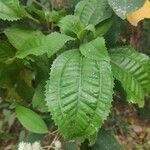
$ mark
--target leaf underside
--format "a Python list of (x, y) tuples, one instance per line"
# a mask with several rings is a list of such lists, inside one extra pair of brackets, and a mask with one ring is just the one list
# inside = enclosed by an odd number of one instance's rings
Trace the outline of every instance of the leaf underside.
[(144, 104), (144, 100), (145, 90), (146, 92), (150, 85), (150, 77), (149, 72), (147, 66), (149, 63), (149, 57), (143, 54), (141, 54), (137, 52), (133, 49), (129, 47), (122, 47), (118, 48), (109, 50), (111, 51), (111, 56), (112, 68), (114, 75), (115, 78), (119, 80), (122, 84), (123, 87), (127, 93), (127, 98), (129, 102), (136, 103), (140, 106), (142, 107)]
[(75, 139), (80, 138), (84, 139), (88, 137), (98, 131), (101, 126), (108, 115), (110, 111), (112, 99), (113, 87), (113, 80), (110, 66), (109, 62), (103, 61), (99, 61), (99, 62), (86, 58), (80, 54), (78, 50), (72, 50), (65, 52), (57, 58), (54, 62), (52, 66), (50, 75), (50, 79), (47, 83), (46, 90), (46, 99), (48, 107), (52, 114), (54, 120), (60, 131), (66, 139)]

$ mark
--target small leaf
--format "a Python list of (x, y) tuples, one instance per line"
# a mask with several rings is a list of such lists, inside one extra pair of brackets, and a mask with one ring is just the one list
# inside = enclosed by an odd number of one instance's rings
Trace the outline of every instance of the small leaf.
[(62, 21), (61, 19), (59, 24), (61, 32), (66, 34), (67, 35), (74, 37), (77, 37), (75, 36), (79, 37), (79, 34), (84, 28), (83, 24), (81, 23), (79, 18), (78, 16), (70, 15), (65, 16), (67, 17), (62, 18)]
[(135, 11), (141, 7), (142, 7), (145, 1), (146, 0), (108, 0), (108, 1), (110, 5), (117, 15), (123, 19), (127, 18), (127, 15), (130, 14), (130, 13)]
[(108, 6), (107, 0), (83, 0), (77, 4), (75, 10), (75, 15), (79, 17), (82, 23), (86, 26), (90, 24), (92, 24), (96, 25), (102, 21), (110, 17), (111, 17), (112, 13), (111, 9), (109, 8), (109, 4)]
[(136, 11), (129, 14), (127, 20), (128, 18), (128, 20), (133, 26), (137, 26), (139, 24), (137, 23), (144, 19), (149, 19), (150, 17), (150, 1), (148, 0), (146, 0), (146, 1), (143, 7), (142, 7)]
[(111, 56), (112, 68), (114, 75), (115, 78), (121, 82), (123, 87), (127, 93), (127, 100), (132, 103), (137, 103), (141, 108), (144, 104), (144, 95), (148, 93), (149, 93), (150, 81), (149, 66), (147, 69), (147, 65), (148, 65), (150, 61), (149, 57), (143, 54), (136, 52), (133, 48), (129, 47), (119, 47), (121, 48), (117, 48), (111, 49)]
[(96, 38), (96, 39), (92, 41), (81, 45), (80, 48), (81, 53), (86, 57), (90, 59), (96, 60), (99, 61), (103, 60), (108, 61), (111, 59), (109, 58), (107, 50), (105, 46), (105, 41), (103, 37), (100, 37)]
[(66, 42), (74, 40), (75, 39), (71, 37), (64, 34), (61, 34), (57, 32), (54, 32), (52, 33), (48, 35), (47, 34), (46, 40), (46, 44), (45, 42), (47, 49), (47, 53), (49, 58), (64, 46)]
[(22, 106), (18, 105), (16, 107), (16, 115), (21, 124), (27, 129), (32, 132), (36, 133), (43, 134), (48, 132), (48, 129), (45, 123), (38, 114), (37, 114), (31, 110)]
[(19, 4), (19, 0), (0, 0), (0, 18), (4, 20), (15, 21), (22, 18), (23, 17), (27, 16), (27, 15), (26, 11), (22, 8), (21, 8)]

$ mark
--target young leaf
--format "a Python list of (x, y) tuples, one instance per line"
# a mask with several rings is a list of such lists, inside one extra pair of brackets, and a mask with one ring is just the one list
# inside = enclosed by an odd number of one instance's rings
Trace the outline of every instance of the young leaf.
[(61, 32), (66, 34), (67, 35), (74, 37), (78, 36), (76, 37), (79, 37), (80, 32), (84, 29), (84, 27), (80, 20), (78, 16), (71, 15), (67, 15), (67, 16), (61, 19), (59, 23), (60, 28)]
[(21, 8), (19, 4), (19, 0), (1, 0), (0, 3), (0, 18), (4, 20), (15, 21), (22, 18), (23, 17), (27, 16), (27, 15), (26, 11), (22, 8)]
[(74, 40), (75, 39), (71, 37), (64, 34), (61, 34), (57, 32), (54, 32), (52, 33), (48, 35), (47, 35), (46, 39), (47, 53), (49, 58), (58, 51), (62, 48), (64, 47), (62, 46), (64, 46), (66, 42)]
[(103, 60), (108, 61), (110, 60), (107, 50), (107, 48), (105, 46), (105, 41), (103, 37), (100, 37), (96, 38), (96, 39), (92, 41), (81, 45), (80, 48), (80, 52), (86, 57), (90, 59), (91, 59), (99, 61)]
[(32, 132), (36, 133), (43, 134), (48, 132), (48, 129), (45, 123), (40, 116), (31, 110), (22, 106), (18, 105), (16, 107), (16, 115), (21, 124), (27, 129)]
[(65, 52), (58, 57), (54, 62), (51, 69), (50, 78), (47, 82), (46, 91), (46, 99), (48, 107), (52, 115), (55, 122), (63, 136), (68, 139), (75, 139), (80, 138), (84, 139), (88, 137), (98, 131), (98, 130), (102, 125), (104, 121), (108, 115), (110, 111), (112, 99), (113, 87), (113, 81), (111, 69), (109, 62), (103, 61), (96, 61), (86, 58), (77, 50), (71, 50), (66, 52)]
[(143, 7), (142, 7), (136, 11), (129, 14), (127, 20), (128, 18), (128, 20), (133, 26), (137, 26), (139, 21), (144, 20), (142, 19), (148, 18), (146, 19), (150, 18), (150, 1), (148, 0), (146, 0), (146, 1)]
[(82, 23), (86, 26), (90, 24), (92, 24), (96, 25), (102, 21), (108, 18), (112, 15), (112, 12), (108, 5), (107, 0), (83, 0), (77, 4), (75, 10), (75, 15), (79, 17)]
[(114, 75), (115, 78), (121, 82), (123, 87), (127, 93), (127, 98), (129, 102), (136, 103), (141, 107), (144, 105), (144, 92), (148, 91), (148, 90), (150, 86), (150, 78), (149, 69), (146, 67), (149, 62), (149, 57), (143, 54), (141, 54), (137, 52), (133, 49), (129, 47), (119, 47), (121, 48), (117, 48), (111, 49), (111, 56), (112, 68)]
[(143, 5), (145, 1), (146, 0), (108, 0), (108, 1), (110, 5), (117, 15), (123, 19), (125, 19), (129, 13), (136, 11), (138, 9), (143, 6)]

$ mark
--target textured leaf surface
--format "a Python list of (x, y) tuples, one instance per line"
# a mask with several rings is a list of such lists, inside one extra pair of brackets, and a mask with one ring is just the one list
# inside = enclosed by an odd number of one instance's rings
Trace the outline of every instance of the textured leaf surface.
[(146, 0), (146, 1), (143, 7), (142, 7), (136, 11), (128, 15), (128, 18), (127, 18), (130, 23), (134, 26), (137, 26), (139, 24), (137, 23), (146, 18), (148, 18), (146, 19), (150, 18), (150, 1), (148, 0)]
[(48, 131), (48, 129), (45, 123), (40, 116), (31, 110), (22, 106), (18, 105), (17, 104), (16, 111), (16, 115), (18, 119), (25, 128), (32, 132), (37, 133), (44, 134), (42, 133), (47, 133)]
[(84, 27), (80, 21), (79, 17), (72, 15), (67, 15), (66, 17), (62, 18), (62, 19), (59, 24), (61, 31), (61, 32), (66, 34), (67, 35), (75, 37), (79, 35), (77, 34), (81, 34), (80, 33), (84, 28)]
[(143, 54), (141, 54), (137, 52), (133, 49), (129, 47), (123, 47), (125, 48), (120, 48), (112, 49), (111, 51), (112, 67), (115, 78), (119, 80), (122, 84), (123, 87), (127, 93), (128, 101), (133, 103), (137, 103), (139, 106), (143, 106), (144, 104), (144, 93), (150, 86), (150, 80), (149, 69), (146, 67), (149, 62), (149, 57)]
[(79, 17), (83, 24), (87, 26), (89, 24), (93, 24), (95, 25), (108, 18), (111, 16), (112, 12), (108, 5), (107, 0), (84, 0), (80, 2), (79, 2), (76, 7), (75, 11), (75, 15)]
[(108, 0), (108, 1), (110, 5), (117, 15), (123, 19), (125, 19), (129, 13), (133, 12), (143, 6), (143, 5), (145, 1), (146, 0)]
[(14, 21), (15, 20), (21, 19), (21, 18), (26, 16), (27, 14), (24, 9), (19, 6), (19, 0), (0, 0), (0, 18), (4, 20)]
[(106, 49), (105, 45), (105, 41), (103, 37), (100, 37), (96, 38), (96, 39), (92, 41), (81, 45), (80, 48), (81, 53), (86, 57), (90, 59), (97, 60), (97, 61), (104, 60), (109, 61), (110, 59), (108, 55), (107, 49)]
[(98, 62), (90, 59), (85, 58), (84, 56), (80, 54), (78, 50), (71, 50), (64, 53), (57, 58), (53, 63), (50, 75), (50, 79), (47, 83), (46, 90), (46, 99), (48, 107), (52, 114), (54, 120), (60, 131), (66, 139), (86, 138), (98, 131), (101, 126), (108, 115), (110, 111), (112, 99), (113, 83), (112, 73), (109, 62), (103, 61)]

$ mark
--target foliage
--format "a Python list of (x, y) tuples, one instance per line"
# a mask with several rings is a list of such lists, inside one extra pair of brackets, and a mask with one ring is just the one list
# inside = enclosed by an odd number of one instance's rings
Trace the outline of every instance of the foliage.
[[(127, 102), (136, 104), (140, 107), (144, 107), (144, 98), (150, 93), (149, 89), (150, 83), (150, 73), (149, 68), (150, 60), (148, 56), (137, 51), (129, 45), (128, 41), (124, 47), (124, 43), (118, 44), (116, 38), (118, 38), (121, 29), (115, 26), (116, 24), (120, 26), (123, 24), (117, 16), (126, 19), (129, 15), (144, 5), (144, 0), (135, 1), (101, 0), (80, 0), (76, 6), (73, 14), (66, 14), (65, 10), (59, 10), (50, 3), (43, 1), (30, 0), (26, 1), (10, 0), (5, 1), (1, 0), (0, 5), (0, 14), (3, 24), (9, 21), (9, 26), (6, 28), (2, 26), (0, 49), (0, 87), (8, 91), (3, 95), (3, 99), (12, 103), (14, 102), (16, 107), (16, 116), (22, 125), (31, 132), (42, 134), (48, 133), (49, 122), (58, 127), (58, 130), (66, 140), (73, 140), (79, 144), (88, 139), (90, 144), (94, 144), (97, 138), (98, 144), (96, 143), (92, 149), (99, 147), (103, 149), (107, 149), (103, 140), (103, 133), (105, 138), (110, 140), (109, 146), (115, 149), (121, 149), (107, 133), (98, 132), (104, 123), (111, 110), (113, 98), (117, 92), (113, 90), (117, 85), (114, 81), (119, 81), (127, 95)], [(51, 121), (51, 117), (54, 120), (55, 124)], [(46, 114), (50, 112), (51, 116)]]

